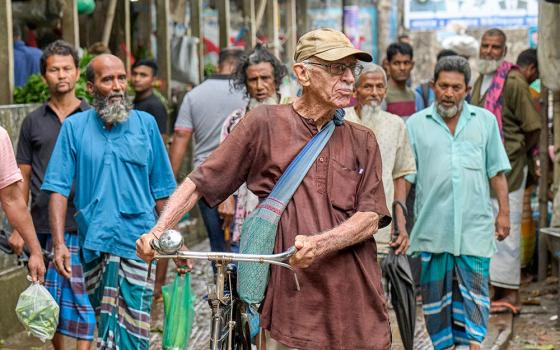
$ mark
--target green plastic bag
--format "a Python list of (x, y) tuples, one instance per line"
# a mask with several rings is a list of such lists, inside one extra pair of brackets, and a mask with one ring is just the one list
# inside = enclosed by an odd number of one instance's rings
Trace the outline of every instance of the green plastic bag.
[(18, 299), (15, 311), (19, 320), (28, 332), (32, 335), (39, 338), (43, 342), (52, 339), (57, 329), (59, 316), (59, 306), (45, 287), (38, 283), (34, 283), (21, 293)]
[(164, 304), (164, 316), (163, 349), (168, 350), (183, 350), (187, 349), (195, 314), (194, 305), (194, 296), (191, 292), (190, 285), (190, 274), (182, 275), (178, 274), (173, 282), (162, 287), (162, 292)]

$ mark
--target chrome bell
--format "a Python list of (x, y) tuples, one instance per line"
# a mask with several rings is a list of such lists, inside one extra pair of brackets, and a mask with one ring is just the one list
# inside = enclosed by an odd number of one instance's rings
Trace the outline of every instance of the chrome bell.
[(176, 230), (171, 229), (163, 232), (159, 239), (160, 240), (155, 241), (157, 248), (155, 249), (164, 254), (174, 254), (179, 251), (179, 250), (183, 245), (183, 237), (181, 233)]

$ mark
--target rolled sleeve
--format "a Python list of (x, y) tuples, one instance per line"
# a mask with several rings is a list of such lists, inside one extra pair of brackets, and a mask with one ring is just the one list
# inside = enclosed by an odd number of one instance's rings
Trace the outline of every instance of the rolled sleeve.
[(507, 172), (511, 171), (510, 163), (501, 138), (496, 119), (493, 115), (490, 115), (488, 119), (491, 124), (488, 140), (486, 146), (486, 170), (488, 178), (492, 178), (501, 172)]
[(382, 167), (380, 150), (375, 137), (372, 132), (368, 132), (367, 142), (365, 148), (366, 158), (363, 175), (357, 190), (357, 203), (356, 210), (362, 212), (376, 212), (379, 216), (379, 228), (387, 227), (391, 221), (391, 217), (386, 204), (385, 196), (382, 179)]
[(176, 130), (193, 130), (192, 113), (190, 94), (187, 94), (184, 99), (181, 105), (174, 128)]
[(13, 150), (13, 147), (8, 134), (4, 129), (0, 127), (0, 189), (7, 187), (12, 184), (23, 179), (20, 171), (17, 166)]
[(51, 192), (55, 192), (67, 197), (70, 195), (75, 174), (76, 162), (76, 154), (75, 141), (73, 135), (72, 124), (67, 119), (63, 124), (52, 154), (45, 174), (45, 178), (40, 190)]

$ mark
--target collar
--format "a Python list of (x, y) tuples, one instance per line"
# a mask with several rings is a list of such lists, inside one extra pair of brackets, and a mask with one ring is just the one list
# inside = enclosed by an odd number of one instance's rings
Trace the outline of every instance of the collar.
[(233, 78), (233, 75), (217, 74), (215, 74), (211, 76), (207, 79), (225, 80), (229, 80)]
[[(462, 111), (460, 115), (456, 130), (454, 131), (457, 136), (467, 123), (476, 115), (474, 111), (472, 111), (469, 104), (464, 100)], [(437, 123), (444, 127), (447, 131), (448, 130), (447, 126), (442, 116), (439, 115), (436, 108), (436, 103), (434, 102), (431, 107), (430, 111), (426, 115), (427, 118), (431, 118)]]
[[(83, 99), (79, 99), (81, 100), (80, 104), (70, 115), (80, 112), (83, 112), (91, 108), (89, 104)], [(43, 105), (43, 116), (46, 116), (47, 112), (47, 111), (55, 115), (57, 115), (56, 114), (47, 101)]]

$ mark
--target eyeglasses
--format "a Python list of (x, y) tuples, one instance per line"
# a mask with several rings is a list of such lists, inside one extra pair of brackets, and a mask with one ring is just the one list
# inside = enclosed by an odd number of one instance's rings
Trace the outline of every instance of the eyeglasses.
[(306, 64), (317, 65), (325, 68), (325, 70), (331, 74), (336, 75), (343, 75), (346, 69), (350, 69), (354, 77), (358, 76), (362, 72), (364, 67), (359, 64), (353, 64), (349, 65), (341, 63), (336, 63), (326, 64), (315, 62), (305, 61)]

